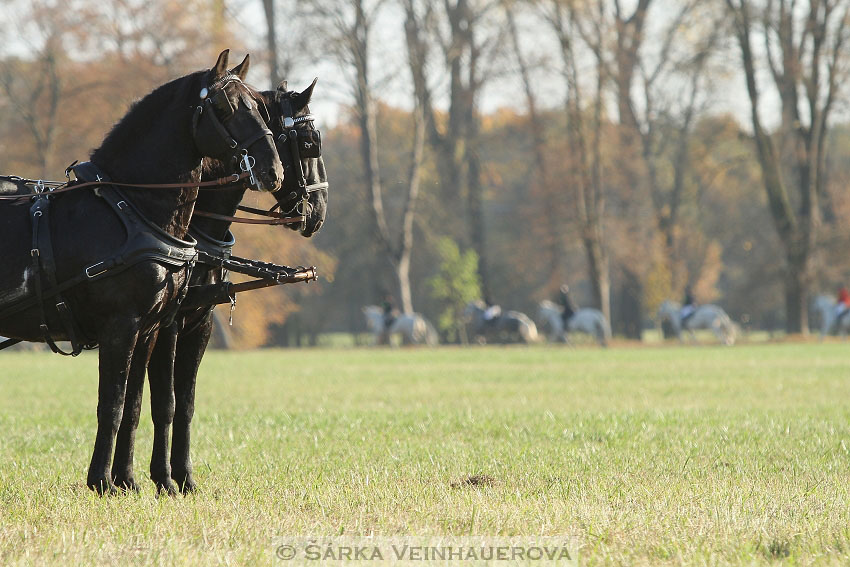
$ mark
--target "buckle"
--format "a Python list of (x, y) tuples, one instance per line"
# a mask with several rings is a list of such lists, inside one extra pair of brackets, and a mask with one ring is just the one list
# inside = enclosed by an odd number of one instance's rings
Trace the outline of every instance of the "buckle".
[[(93, 278), (107, 271), (106, 262), (102, 261), (87, 267), (84, 271), (88, 278)], [(93, 273), (90, 271), (100, 266), (103, 266), (97, 272)]]

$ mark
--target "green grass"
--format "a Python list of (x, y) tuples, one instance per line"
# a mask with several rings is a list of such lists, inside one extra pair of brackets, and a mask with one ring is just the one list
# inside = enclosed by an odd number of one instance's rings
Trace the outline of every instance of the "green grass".
[[(146, 407), (137, 439), (136, 474), (144, 489), (139, 495), (98, 498), (83, 484), (95, 433), (96, 355), (70, 360), (46, 354), (2, 353), (0, 366), (0, 564), (275, 565), (273, 538), (289, 534), (430, 534), (571, 535), (580, 546), (581, 564), (656, 565), (847, 564), (850, 550), (850, 345), (833, 343), (710, 347), (664, 347), (609, 349), (527, 348), (356, 349), (209, 353), (199, 380), (193, 452), (200, 493), (186, 498), (156, 498), (147, 473), (152, 428)], [(494, 486), (457, 488), (451, 485), (474, 473), (496, 478)]]

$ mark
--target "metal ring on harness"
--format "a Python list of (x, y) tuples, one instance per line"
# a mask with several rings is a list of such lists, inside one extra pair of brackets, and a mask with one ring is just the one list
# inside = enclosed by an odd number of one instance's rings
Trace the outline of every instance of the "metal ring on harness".
[(248, 153), (247, 149), (242, 149), (242, 157), (240, 163), (240, 169), (244, 172), (249, 173), (249, 180), (251, 184), (259, 188), (258, 182), (253, 170), (253, 168), (256, 163), (255, 158)]

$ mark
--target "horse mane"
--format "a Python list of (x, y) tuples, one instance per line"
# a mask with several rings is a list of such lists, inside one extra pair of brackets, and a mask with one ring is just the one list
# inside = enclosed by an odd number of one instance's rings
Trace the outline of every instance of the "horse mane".
[(185, 105), (184, 91), (210, 71), (203, 70), (172, 80), (132, 103), (127, 113), (112, 128), (103, 140), (100, 146), (91, 152), (91, 159), (103, 165), (110, 162), (110, 155), (126, 145), (129, 140), (135, 139), (152, 124), (152, 114), (165, 108), (180, 107)]

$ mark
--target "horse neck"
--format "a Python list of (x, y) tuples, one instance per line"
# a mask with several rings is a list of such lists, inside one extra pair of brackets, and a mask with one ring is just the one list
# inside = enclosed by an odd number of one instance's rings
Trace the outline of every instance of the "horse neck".
[[(182, 102), (188, 100), (185, 93), (200, 85), (200, 79), (190, 76), (161, 87), (137, 103), (108, 135), (101, 146), (91, 154), (91, 161), (101, 167), (114, 182), (143, 184), (196, 183), (201, 179), (201, 158), (194, 144), (191, 125), (192, 111), (189, 105)], [(197, 186), (177, 189), (131, 188), (126, 190), (126, 195), (147, 219), (175, 237), (183, 238), (186, 234), (198, 192)]]
[[(234, 216), (247, 188), (246, 182), (241, 182), (236, 187), (224, 189), (218, 187), (208, 190), (202, 190), (199, 194), (195, 206), (195, 210), (230, 216)], [(233, 222), (196, 216), (192, 216), (191, 226), (216, 239), (224, 240)], [(220, 162), (211, 160), (204, 160), (203, 171), (201, 177), (202, 181), (213, 180), (227, 175), (226, 166)]]

